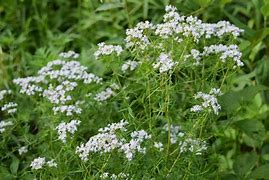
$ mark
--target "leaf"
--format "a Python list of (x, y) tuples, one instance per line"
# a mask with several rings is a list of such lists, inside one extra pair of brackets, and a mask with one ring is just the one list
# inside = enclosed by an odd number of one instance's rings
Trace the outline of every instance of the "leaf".
[(259, 179), (257, 178), (264, 179), (268, 179), (269, 175), (269, 164), (264, 164), (266, 165), (263, 165), (257, 168), (250, 174), (250, 178), (252, 178)]
[(12, 161), (10, 165), (10, 169), (12, 173), (13, 174), (17, 174), (17, 173), (19, 166), (19, 159), (15, 157), (14, 158), (13, 156)]
[(246, 177), (247, 175), (255, 165), (256, 162), (258, 158), (257, 154), (254, 152), (250, 152), (252, 153), (248, 153), (241, 155), (239, 155), (236, 159), (233, 166), (234, 171), (236, 175), (242, 178)]
[(202, 7), (208, 6), (211, 2), (211, 0), (196, 0), (197, 3)]
[(234, 123), (237, 127), (243, 131), (248, 135), (251, 137), (253, 134), (254, 133), (260, 133), (265, 132), (265, 130), (264, 126), (262, 122), (257, 120), (240, 120), (242, 121), (238, 121)]
[(119, 3), (107, 3), (103, 4), (96, 9), (96, 11), (105, 11), (113, 9), (122, 8), (123, 7), (123, 3), (117, 2)]
[(230, 113), (233, 112), (240, 107), (240, 106), (243, 102), (247, 102), (252, 101), (256, 94), (268, 88), (258, 85), (256, 86), (249, 86), (243, 89), (244, 90), (229, 92), (225, 94), (219, 98), (219, 102), (222, 108), (226, 111)]

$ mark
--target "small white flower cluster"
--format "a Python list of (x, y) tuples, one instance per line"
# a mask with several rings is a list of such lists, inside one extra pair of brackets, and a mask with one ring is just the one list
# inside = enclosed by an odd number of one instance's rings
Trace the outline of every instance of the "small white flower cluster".
[(174, 37), (178, 38), (179, 34), (180, 35), (184, 37), (193, 37), (195, 42), (199, 42), (200, 38), (202, 37), (209, 38), (216, 37), (220, 38), (226, 35), (226, 34), (230, 34), (234, 36), (235, 38), (239, 36), (239, 35), (244, 31), (226, 21), (221, 21), (217, 23), (204, 23), (196, 17), (190, 16), (189, 17), (181, 16), (176, 12), (177, 10), (175, 7), (171, 6), (167, 6), (165, 10), (166, 10), (166, 15), (165, 13), (163, 23), (156, 25), (156, 29), (155, 34), (160, 36), (163, 38)]
[(51, 160), (46, 162), (45, 158), (43, 157), (37, 157), (39, 158), (35, 158), (31, 163), (30, 166), (32, 170), (36, 170), (41, 169), (46, 165), (49, 167), (57, 167), (57, 164), (54, 159)]
[(79, 56), (79, 54), (73, 51), (70, 51), (66, 52), (62, 52), (58, 55), (61, 57), (66, 58), (70, 58), (77, 59)]
[(123, 51), (123, 50), (121, 46), (117, 45), (113, 46), (115, 45), (107, 45), (103, 42), (100, 43), (96, 45), (98, 45), (98, 49), (94, 54), (96, 58), (97, 58), (101, 56), (109, 55), (113, 53), (116, 53), (118, 57)]
[(172, 61), (171, 55), (163, 53), (161, 53), (157, 60), (157, 63), (154, 63), (153, 66), (154, 69), (159, 69), (159, 72), (162, 73), (166, 72), (172, 69), (173, 69), (173, 68), (177, 63)]
[(130, 72), (131, 71), (135, 70), (139, 64), (139, 62), (130, 60), (129, 60), (123, 64), (121, 68), (121, 69), (125, 74), (129, 68)]
[(216, 54), (220, 54), (220, 58), (222, 62), (226, 62), (228, 58), (230, 58), (237, 64), (233, 67), (235, 68), (236, 66), (241, 67), (239, 66), (244, 66), (243, 62), (241, 60), (242, 53), (240, 51), (237, 45), (231, 45), (227, 46), (222, 44), (217, 44), (219, 45), (215, 45), (205, 46), (203, 52), (199, 52), (198, 50), (194, 49), (191, 50), (191, 54), (187, 55), (185, 55), (186, 60), (187, 59), (191, 57), (192, 58), (197, 62), (193, 63), (196, 65), (199, 65), (202, 58), (203, 57), (204, 57)]
[(82, 122), (78, 120), (72, 120), (68, 123), (62, 122), (56, 127), (57, 132), (59, 136), (58, 139), (62, 141), (64, 143), (66, 143), (67, 133), (70, 133), (72, 136), (77, 130), (77, 126)]
[[(80, 114), (82, 110), (79, 106), (78, 100), (75, 104), (66, 104), (72, 100), (71, 92), (75, 91), (78, 86), (78, 83), (81, 82), (85, 84), (97, 83), (97, 84), (101, 83), (102, 79), (95, 75), (87, 72), (87, 67), (83, 66), (77, 61), (66, 61), (58, 59), (50, 62), (45, 66), (38, 71), (38, 75), (36, 76), (15, 79), (13, 82), (21, 87), (20, 92), (29, 95), (33, 95), (37, 94), (49, 100), (53, 104), (57, 106), (53, 107), (54, 114), (60, 113), (66, 113), (67, 116), (70, 116), (74, 114)], [(65, 58), (77, 58), (79, 54), (77, 54), (72, 51), (70, 51), (59, 55)]]
[[(181, 137), (185, 134), (179, 130), (181, 130), (181, 127), (180, 126), (170, 125), (170, 139), (171, 143), (174, 144), (177, 142), (178, 138), (179, 137)], [(163, 127), (164, 130), (168, 132), (169, 130), (169, 126), (168, 124), (164, 124), (166, 125)]]
[(155, 29), (155, 26), (151, 23), (148, 21), (144, 21), (146, 22), (139, 22), (135, 27), (131, 29), (127, 29), (126, 32), (126, 39), (125, 37), (126, 47), (129, 48), (134, 46), (138, 46), (141, 49), (145, 49), (150, 43), (149, 39), (148, 38), (145, 34), (144, 32), (147, 30), (151, 30)]
[(214, 88), (212, 88), (209, 94), (207, 94), (202, 92), (198, 92), (194, 97), (196, 99), (202, 98), (203, 102), (201, 105), (197, 105), (193, 106), (190, 110), (192, 112), (198, 112), (202, 111), (206, 108), (207, 108), (211, 107), (214, 113), (214, 114), (218, 115), (220, 110), (221, 110), (221, 107), (218, 102), (216, 96), (218, 96), (222, 95), (220, 89)]
[(1, 90), (0, 93), (0, 101), (2, 101), (4, 99), (5, 95), (10, 94), (13, 92), (10, 90)]
[(18, 151), (19, 155), (20, 155), (24, 154), (28, 152), (28, 150), (27, 146), (23, 146), (19, 148)]
[[(116, 95), (115, 90), (118, 90), (119, 88), (119, 86), (115, 83), (112, 84), (104, 90), (100, 92), (95, 95), (94, 100), (98, 102), (103, 102)], [(91, 95), (90, 93), (89, 96)]]
[(123, 144), (120, 149), (124, 153), (126, 157), (129, 161), (132, 160), (134, 155), (136, 151), (144, 154), (146, 153), (146, 149), (145, 147), (141, 147), (141, 143), (146, 140), (151, 138), (151, 134), (150, 136), (146, 131), (142, 130), (138, 131), (135, 131), (131, 133), (132, 140), (131, 138), (130, 142)]
[(180, 152), (180, 153), (184, 153), (189, 152), (194, 153), (196, 155), (202, 155), (203, 151), (206, 151), (207, 150), (207, 146), (206, 142), (199, 139), (195, 139), (188, 137), (179, 142)]
[(151, 138), (151, 137), (147, 132), (143, 130), (137, 131), (132, 132), (131, 135), (132, 139), (128, 142), (123, 138), (119, 138), (116, 133), (117, 130), (121, 132), (128, 130), (124, 127), (129, 123), (123, 120), (122, 120), (118, 123), (113, 123), (104, 128), (100, 128), (99, 130), (99, 134), (96, 135), (90, 138), (88, 142), (86, 144), (82, 144), (76, 148), (76, 152), (82, 160), (87, 161), (89, 153), (93, 152), (94, 153), (98, 152), (101, 153), (107, 153), (117, 149), (125, 154), (126, 157), (129, 161), (133, 159), (133, 157), (136, 152), (145, 153), (146, 149), (141, 147), (141, 143), (145, 140)]
[(110, 179), (114, 180), (121, 179), (128, 180), (129, 174), (122, 173), (122, 172), (117, 175), (115, 174), (114, 173), (110, 175), (110, 173), (106, 172), (102, 174), (101, 173), (100, 179)]
[(104, 90), (96, 94), (96, 96), (94, 98), (95, 101), (101, 102), (105, 101), (115, 95), (114, 91), (109, 87)]
[(9, 121), (0, 121), (0, 133), (3, 133), (4, 132), (6, 127), (8, 126), (12, 126), (13, 124), (13, 122)]
[(163, 151), (164, 150), (163, 145), (163, 143), (159, 142), (154, 142), (154, 147), (158, 149), (159, 151)]
[(17, 108), (18, 104), (13, 102), (9, 102), (9, 103), (3, 105), (1, 109), (3, 111), (7, 111), (8, 114), (12, 114), (16, 112), (17, 112)]

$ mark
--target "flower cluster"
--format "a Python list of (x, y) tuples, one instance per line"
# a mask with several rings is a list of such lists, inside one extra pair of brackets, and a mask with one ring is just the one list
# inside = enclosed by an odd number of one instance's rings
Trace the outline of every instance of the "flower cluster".
[(130, 60), (129, 60), (123, 64), (121, 68), (121, 69), (125, 74), (129, 68), (130, 72), (131, 71), (135, 70), (139, 64), (139, 62)]
[(27, 146), (23, 146), (19, 148), (18, 151), (19, 155), (20, 155), (24, 154), (28, 152), (28, 150)]
[(89, 153), (93, 152), (94, 153), (107, 153), (117, 149), (125, 154), (125, 155), (128, 160), (132, 160), (133, 157), (136, 152), (136, 151), (144, 154), (146, 149), (141, 147), (141, 143), (145, 140), (150, 138), (151, 136), (147, 134), (148, 133), (143, 130), (137, 131), (132, 132), (131, 135), (132, 139), (128, 142), (126, 142), (126, 139), (118, 137), (116, 133), (116, 131), (118, 131), (123, 132), (127, 130), (125, 127), (128, 123), (127, 121), (122, 120), (118, 123), (114, 123), (110, 124), (107, 126), (98, 130), (99, 132), (100, 133), (90, 138), (88, 142), (77, 147), (76, 152), (82, 160), (87, 161)]
[(200, 99), (200, 97), (203, 101), (204, 102), (200, 105), (196, 105), (191, 108), (191, 112), (199, 112), (204, 110), (205, 109), (211, 108), (213, 110), (214, 114), (218, 115), (220, 110), (221, 110), (221, 107), (218, 102), (216, 96), (218, 96), (222, 95), (220, 89), (214, 88), (212, 88), (209, 94), (203, 93), (204, 92), (199, 92), (193, 97), (196, 99)]
[[(61, 60), (57, 59), (48, 63), (45, 67), (42, 68), (38, 71), (38, 75), (24, 78), (19, 78), (12, 81), (21, 87), (20, 92), (29, 95), (33, 95), (37, 94), (45, 98), (54, 105), (53, 110), (55, 114), (59, 112), (64, 113), (68, 116), (75, 114), (80, 114), (82, 110), (79, 106), (79, 102), (78, 101), (73, 104), (68, 103), (73, 100), (71, 93), (77, 89), (79, 82), (87, 85), (93, 83), (101, 84), (102, 79), (95, 75), (87, 72), (87, 67), (82, 66), (78, 61), (69, 61)], [(60, 56), (66, 58), (77, 58), (79, 54), (77, 54), (72, 51), (65, 53), (61, 53)]]
[(17, 112), (17, 108), (18, 104), (13, 102), (9, 102), (9, 103), (3, 105), (1, 109), (3, 111), (7, 111), (8, 114), (12, 114), (16, 112)]
[(57, 167), (57, 164), (54, 160), (54, 159), (51, 160), (46, 162), (45, 158), (43, 157), (39, 157), (35, 159), (31, 162), (30, 166), (32, 170), (36, 170), (41, 169), (46, 165), (49, 167)]
[(122, 173), (122, 172), (117, 175), (113, 173), (114, 174), (111, 174), (107, 172), (103, 173), (100, 177), (102, 179), (113, 179), (111, 180), (123, 179), (128, 180), (129, 174)]
[(98, 102), (103, 102), (107, 100), (116, 95), (115, 90), (118, 90), (119, 88), (119, 86), (115, 83), (112, 84), (104, 90), (96, 94), (94, 98), (93, 99)]
[(123, 50), (121, 46), (117, 45), (116, 46), (112, 45), (107, 45), (103, 42), (102, 42), (98, 44), (98, 49), (94, 54), (96, 58), (100, 57), (101, 56), (109, 55), (113, 53), (116, 53), (118, 57), (122, 52)]
[(162, 73), (166, 72), (172, 69), (173, 69), (173, 67), (178, 63), (174, 62), (173, 61), (170, 55), (169, 54), (161, 53), (157, 60), (157, 63), (154, 63), (153, 66), (154, 69), (159, 69), (159, 72)]
[(11, 90), (1, 90), (0, 93), (0, 101), (2, 101), (4, 99), (5, 95), (10, 94), (11, 94)]
[[(185, 134), (181, 132), (181, 128), (180, 126), (170, 125), (170, 139), (171, 143), (174, 144), (177, 142), (179, 136), (180, 137), (181, 137)], [(166, 125), (163, 127), (164, 130), (168, 132), (169, 130), (169, 126), (168, 124), (164, 124)]]
[(164, 22), (160, 24), (156, 25), (156, 29), (155, 34), (162, 37), (163, 38), (174, 37), (178, 38), (179, 37), (191, 37), (193, 38), (195, 42), (200, 42), (199, 41), (201, 37), (205, 37), (207, 39), (214, 37), (222, 38), (224, 36), (228, 34), (230, 34), (236, 38), (237, 37), (244, 31), (226, 21), (221, 21), (217, 23), (204, 23), (196, 17), (190, 16), (189, 17), (181, 16), (176, 12), (177, 10), (175, 7), (171, 6), (167, 6), (165, 10), (166, 10), (166, 14), (164, 16)]
[(239, 67), (244, 65), (242, 61), (241, 60), (242, 53), (240, 51), (237, 45), (231, 45), (227, 46), (222, 44), (217, 44), (219, 45), (215, 45), (205, 46), (203, 52), (199, 52), (198, 50), (194, 49), (191, 50), (191, 54), (185, 55), (185, 57), (186, 59), (191, 58), (195, 60), (196, 62), (193, 64), (197, 65), (201, 64), (200, 62), (203, 57), (205, 57), (216, 54), (220, 54), (220, 59), (222, 62), (226, 62), (228, 58), (231, 58), (236, 64), (234, 67), (234, 69), (237, 65)]
[(67, 133), (70, 133), (72, 136), (77, 130), (77, 126), (82, 122), (78, 120), (72, 120), (68, 123), (62, 122), (56, 127), (57, 132), (59, 136), (59, 138), (58, 139), (62, 141), (64, 143), (66, 143)]
[(163, 143), (159, 142), (154, 142), (154, 147), (158, 149), (159, 151), (163, 151), (164, 147), (163, 149)]
[(70, 51), (66, 52), (62, 52), (58, 55), (61, 57), (66, 58), (70, 58), (77, 59), (79, 56), (79, 54), (73, 51)]
[(205, 151), (207, 150), (207, 145), (205, 141), (198, 139), (191, 138), (189, 137), (184, 137), (187, 135), (185, 135), (182, 137), (186, 139), (181, 140), (179, 143), (180, 153), (184, 153), (188, 152), (193, 153), (196, 155), (200, 155)]
[(131, 29), (127, 29), (126, 32), (126, 39), (125, 37), (126, 47), (129, 48), (134, 46), (138, 46), (141, 49), (145, 49), (150, 43), (149, 39), (148, 38), (145, 34), (146, 29), (147, 30), (151, 30), (155, 29), (155, 26), (151, 23), (148, 21), (144, 21), (146, 22), (139, 22), (135, 27)]
[(13, 122), (9, 121), (0, 121), (0, 133), (3, 133), (4, 132), (6, 127), (8, 126), (12, 126), (13, 124)]

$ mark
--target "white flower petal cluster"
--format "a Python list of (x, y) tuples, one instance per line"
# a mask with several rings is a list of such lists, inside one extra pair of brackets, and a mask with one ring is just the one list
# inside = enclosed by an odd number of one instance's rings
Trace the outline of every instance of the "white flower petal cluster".
[(159, 72), (162, 73), (166, 72), (173, 69), (173, 68), (177, 63), (178, 62), (173, 62), (172, 57), (171, 59), (171, 55), (165, 53), (161, 53), (157, 60), (157, 62), (153, 64), (153, 68), (155, 69), (159, 69)]
[(202, 155), (203, 152), (207, 150), (207, 145), (205, 141), (198, 139), (196, 139), (188, 137), (179, 142), (180, 153), (188, 153), (186, 152), (194, 153), (196, 155)]
[(54, 159), (51, 160), (46, 162), (46, 161), (45, 157), (37, 157), (39, 158), (35, 158), (31, 163), (30, 166), (32, 170), (36, 170), (41, 169), (46, 165), (49, 167), (57, 167), (57, 164), (54, 160)]
[(68, 123), (62, 122), (56, 127), (57, 132), (59, 136), (58, 139), (62, 141), (64, 143), (66, 143), (67, 133), (70, 133), (72, 136), (77, 130), (77, 126), (82, 122), (78, 120), (72, 120)]
[(66, 52), (61, 52), (59, 55), (59, 57), (67, 58), (71, 58), (76, 59), (79, 57), (79, 54), (73, 51), (70, 51)]
[(138, 131), (135, 131), (131, 133), (132, 140), (131, 138), (130, 142), (126, 143), (121, 146), (120, 151), (122, 151), (125, 155), (126, 157), (130, 162), (133, 158), (135, 153), (138, 152), (145, 154), (146, 150), (146, 148), (145, 147), (141, 147), (141, 143), (145, 141), (146, 140), (151, 138), (151, 134), (150, 136), (146, 131), (142, 130)]
[(202, 92), (198, 92), (194, 97), (196, 99), (202, 99), (203, 101), (201, 105), (197, 105), (193, 106), (190, 110), (192, 112), (198, 112), (202, 111), (206, 109), (212, 109), (214, 113), (214, 114), (218, 115), (221, 109), (221, 106), (220, 106), (216, 97), (222, 95), (222, 94), (220, 90), (221, 89), (213, 88), (209, 91), (211, 92), (208, 94)]
[(130, 72), (131, 71), (135, 70), (139, 64), (139, 62), (130, 60), (129, 60), (123, 64), (121, 68), (121, 69), (125, 74), (129, 68)]
[(112, 88), (109, 87), (104, 90), (96, 94), (94, 98), (95, 101), (102, 102), (107, 100), (115, 95), (115, 93), (112, 89)]
[(226, 21), (221, 21), (217, 23), (204, 23), (196, 17), (190, 16), (189, 17), (181, 16), (177, 13), (177, 9), (175, 7), (171, 6), (167, 6), (166, 9), (166, 13), (164, 17), (163, 23), (156, 25), (156, 29), (155, 34), (162, 37), (162, 38), (175, 37), (193, 37), (193, 38), (195, 42), (199, 42), (200, 38), (202, 37), (209, 38), (216, 37), (220, 38), (228, 34), (230, 34), (236, 38), (237, 37), (244, 31)]
[[(182, 137), (184, 133), (181, 132), (181, 128), (180, 126), (172, 125), (171, 123), (170, 128), (170, 140), (172, 144), (175, 144), (177, 142), (178, 138), (178, 137)], [(166, 124), (165, 125), (163, 128), (164, 130), (168, 132), (169, 130), (169, 126), (170, 125)]]
[(23, 146), (18, 149), (19, 155), (20, 155), (24, 154), (28, 152), (28, 147), (27, 146)]
[[(71, 60), (69, 61), (57, 59), (48, 63), (48, 64), (40, 69), (37, 76), (33, 76), (24, 78), (19, 78), (12, 81), (21, 87), (20, 92), (29, 95), (33, 95), (37, 94), (45, 98), (55, 105), (53, 108), (54, 114), (60, 113), (64, 113), (68, 116), (75, 114), (80, 114), (82, 110), (79, 106), (80, 103), (70, 104), (72, 97), (71, 92), (77, 91), (78, 83), (89, 84), (94, 83), (98, 84), (102, 83), (102, 79), (95, 75), (87, 72), (87, 67), (83, 66), (77, 61)], [(66, 58), (77, 58), (78, 54), (72, 51), (65, 53), (61, 53), (60, 56)]]
[(116, 131), (118, 131), (123, 132), (127, 130), (125, 127), (128, 123), (127, 121), (122, 120), (118, 123), (114, 123), (110, 124), (106, 127), (102, 128), (99, 129), (99, 134), (96, 135), (90, 138), (88, 142), (84, 144), (82, 144), (76, 148), (76, 152), (82, 160), (87, 161), (90, 153), (106, 153), (111, 152), (114, 150), (118, 150), (124, 153), (126, 157), (128, 160), (132, 160), (133, 157), (136, 152), (140, 152), (145, 153), (146, 149), (141, 147), (141, 143), (145, 140), (150, 138), (151, 136), (147, 134), (147, 132), (143, 130), (139, 131), (135, 131), (131, 133), (131, 135), (132, 139), (128, 142), (123, 138), (118, 137), (116, 133)]
[(140, 48), (141, 49), (145, 49), (150, 43), (149, 39), (148, 38), (145, 33), (146, 30), (151, 30), (155, 29), (155, 26), (151, 23), (148, 21), (144, 21), (146, 22), (139, 22), (135, 27), (131, 29), (127, 29), (126, 32), (126, 36), (125, 40), (126, 44), (125, 46), (128, 48), (136, 46)]
[(114, 174), (111, 174), (107, 172), (106, 172), (102, 174), (101, 173), (100, 179), (109, 179), (114, 180), (121, 179), (128, 180), (129, 174), (122, 173), (122, 172), (118, 174), (117, 175), (113, 173)]
[(236, 65), (235, 64), (234, 68), (237, 67), (244, 66), (243, 62), (241, 60), (242, 53), (240, 51), (238, 46), (236, 45), (229, 45), (229, 46), (221, 44), (217, 44), (219, 45), (215, 45), (205, 46), (203, 52), (199, 52), (198, 50), (194, 49), (191, 50), (191, 54), (185, 56), (186, 59), (190, 58), (190, 57), (196, 61), (194, 64), (197, 65), (199, 65), (202, 58), (205, 57), (216, 54), (220, 54), (220, 59), (222, 62), (226, 62), (228, 58), (230, 58), (234, 61)]
[(6, 127), (8, 126), (12, 126), (13, 124), (13, 122), (9, 121), (0, 121), (0, 133), (3, 133), (4, 132)]
[(17, 108), (18, 104), (13, 102), (9, 102), (9, 103), (3, 105), (1, 109), (3, 111), (7, 111), (8, 114), (12, 114), (16, 112), (17, 112)]
[(159, 151), (163, 151), (164, 150), (163, 145), (163, 143), (159, 142), (154, 142), (154, 147), (158, 149)]
[(94, 54), (96, 58), (100, 57), (101, 56), (109, 55), (113, 53), (116, 53), (118, 57), (123, 51), (123, 50), (121, 46), (117, 45), (107, 45), (103, 42), (100, 43), (96, 45), (98, 45), (98, 49), (97, 50)]
[(1, 90), (0, 93), (0, 101), (2, 101), (7, 94), (11, 94), (13, 92), (10, 90)]

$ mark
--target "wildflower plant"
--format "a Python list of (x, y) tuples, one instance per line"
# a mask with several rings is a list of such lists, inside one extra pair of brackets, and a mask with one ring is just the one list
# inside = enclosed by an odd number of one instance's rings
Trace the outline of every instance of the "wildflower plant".
[[(96, 73), (90, 72), (90, 68), (80, 62), (80, 55), (72, 51), (64, 52), (39, 70), (36, 74), (26, 77), (18, 77), (12, 81), (19, 87), (18, 92), (29, 98), (29, 102), (36, 106), (30, 113), (36, 119), (28, 122), (36, 131), (22, 139), (17, 149), (22, 158), (34, 151), (33, 156), (23, 159), (29, 176), (42, 178), (103, 179), (149, 179), (159, 177), (163, 179), (175, 179), (196, 177), (203, 175), (209, 178), (216, 169), (216, 160), (210, 155), (216, 153), (211, 143), (216, 135), (214, 129), (221, 115), (225, 114), (218, 99), (231, 88), (229, 79), (243, 64), (237, 38), (244, 31), (226, 21), (222, 21), (215, 23), (206, 23), (195, 17), (181, 15), (174, 6), (166, 6), (163, 21), (159, 24), (154, 24), (148, 21), (140, 22), (134, 27), (126, 30), (126, 36), (122, 44), (110, 44), (103, 42), (99, 43), (94, 54), (95, 59), (90, 59), (102, 65), (104, 73)], [(16, 109), (20, 106), (20, 102), (10, 102), (6, 104), (1, 102), (10, 91), (0, 91), (1, 110), (11, 114), (16, 113)], [(0, 132), (13, 125), (11, 121), (0, 121)]]

